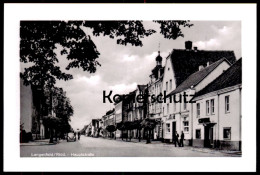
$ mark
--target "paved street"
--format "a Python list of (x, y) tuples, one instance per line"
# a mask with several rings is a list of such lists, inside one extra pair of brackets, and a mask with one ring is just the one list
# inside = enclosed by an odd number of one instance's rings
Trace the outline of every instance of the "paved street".
[(130, 142), (122, 141), (121, 139), (115, 140), (106, 139), (102, 138), (96, 138), (81, 136), (81, 140), (74, 142), (68, 142), (62, 139), (59, 144), (53, 145), (46, 145), (20, 146), (21, 150), (21, 157), (40, 157), (38, 156), (47, 157), (53, 157), (51, 156), (59, 157), (63, 156), (69, 157), (74, 156), (78, 157), (82, 156), (87, 157), (91, 156), (100, 157), (150, 157), (148, 156), (155, 157), (212, 157), (235, 156), (242, 156), (240, 155), (228, 152), (219, 151), (211, 149), (204, 148), (182, 147), (175, 147), (171, 144), (167, 144), (155, 141), (150, 144), (145, 144), (145, 142)]

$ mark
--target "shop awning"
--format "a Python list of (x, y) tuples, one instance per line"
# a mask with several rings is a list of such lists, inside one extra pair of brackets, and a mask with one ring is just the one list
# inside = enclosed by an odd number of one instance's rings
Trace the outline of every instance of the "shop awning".
[(210, 118), (202, 118), (198, 119), (199, 124), (208, 123), (210, 123)]

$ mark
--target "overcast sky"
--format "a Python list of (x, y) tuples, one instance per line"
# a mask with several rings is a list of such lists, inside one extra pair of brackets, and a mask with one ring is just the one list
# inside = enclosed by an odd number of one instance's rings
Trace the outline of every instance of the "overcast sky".
[[(168, 56), (170, 51), (175, 48), (180, 49), (184, 49), (184, 42), (188, 40), (193, 41), (193, 47), (196, 46), (201, 50), (233, 50), (238, 60), (241, 56), (241, 23), (238, 21), (190, 21), (195, 25), (190, 28), (183, 28), (184, 37), (173, 40), (164, 39), (162, 35), (159, 32), (159, 25), (153, 22), (145, 21), (144, 24), (146, 29), (151, 28), (155, 29), (158, 32), (147, 38), (143, 39), (143, 47), (137, 47), (129, 45), (125, 46), (119, 45), (116, 44), (116, 40), (105, 37), (95, 37), (91, 35), (91, 31), (84, 29), (85, 32), (90, 35), (100, 53), (100, 57), (98, 59), (102, 67), (97, 67), (96, 73), (92, 74), (85, 72), (80, 69), (73, 69), (69, 72), (74, 75), (74, 79), (69, 81), (58, 81), (57, 86), (62, 88), (66, 91), (69, 98), (74, 109), (74, 115), (71, 119), (71, 124), (74, 129), (82, 129), (84, 125), (89, 124), (92, 118), (100, 118), (109, 110), (113, 108), (113, 104), (107, 103), (103, 103), (102, 99), (103, 89), (108, 93), (112, 89), (114, 94), (119, 93), (127, 93), (135, 89), (137, 84), (146, 84), (148, 83), (151, 70), (155, 65), (155, 58), (158, 53), (158, 47), (160, 42), (160, 49), (163, 60)], [(67, 63), (65, 56), (59, 56), (60, 65), (64, 68)]]

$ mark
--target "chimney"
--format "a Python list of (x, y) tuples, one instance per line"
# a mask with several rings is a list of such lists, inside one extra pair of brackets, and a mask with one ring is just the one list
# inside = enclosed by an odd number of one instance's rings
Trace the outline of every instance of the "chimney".
[(186, 41), (185, 44), (185, 49), (187, 50), (191, 50), (192, 48), (192, 42), (190, 41)]
[(204, 68), (203, 65), (200, 65), (199, 67), (199, 71), (200, 71)]

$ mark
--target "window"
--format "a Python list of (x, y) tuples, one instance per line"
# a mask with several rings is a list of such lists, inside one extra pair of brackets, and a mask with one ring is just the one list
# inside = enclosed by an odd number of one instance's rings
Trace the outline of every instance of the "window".
[(188, 132), (189, 130), (189, 122), (188, 121), (184, 121), (183, 123), (184, 127), (184, 132)]
[(166, 126), (166, 131), (169, 132), (170, 132), (170, 123), (167, 123)]
[(183, 109), (186, 110), (187, 108), (187, 103), (184, 102), (183, 105)]
[(200, 115), (200, 103), (197, 103), (197, 117), (201, 116)]
[(230, 140), (231, 138), (231, 128), (223, 128), (223, 139)]
[(215, 113), (214, 108), (214, 99), (211, 99), (210, 103), (211, 101), (211, 114), (214, 114)]
[(230, 112), (229, 101), (229, 99), (230, 101), (229, 96), (225, 96), (225, 110), (226, 114), (228, 112)]
[(167, 114), (169, 114), (169, 104), (167, 104)]
[(209, 115), (210, 112), (209, 101), (208, 99), (206, 102), (206, 115)]
[(163, 108), (163, 117), (164, 115), (164, 106)]
[(201, 130), (200, 129), (196, 129), (196, 134), (195, 132), (196, 136), (196, 139), (201, 139)]
[(168, 90), (168, 82), (166, 82), (166, 93)]
[(172, 80), (170, 80), (170, 91), (172, 88)]

